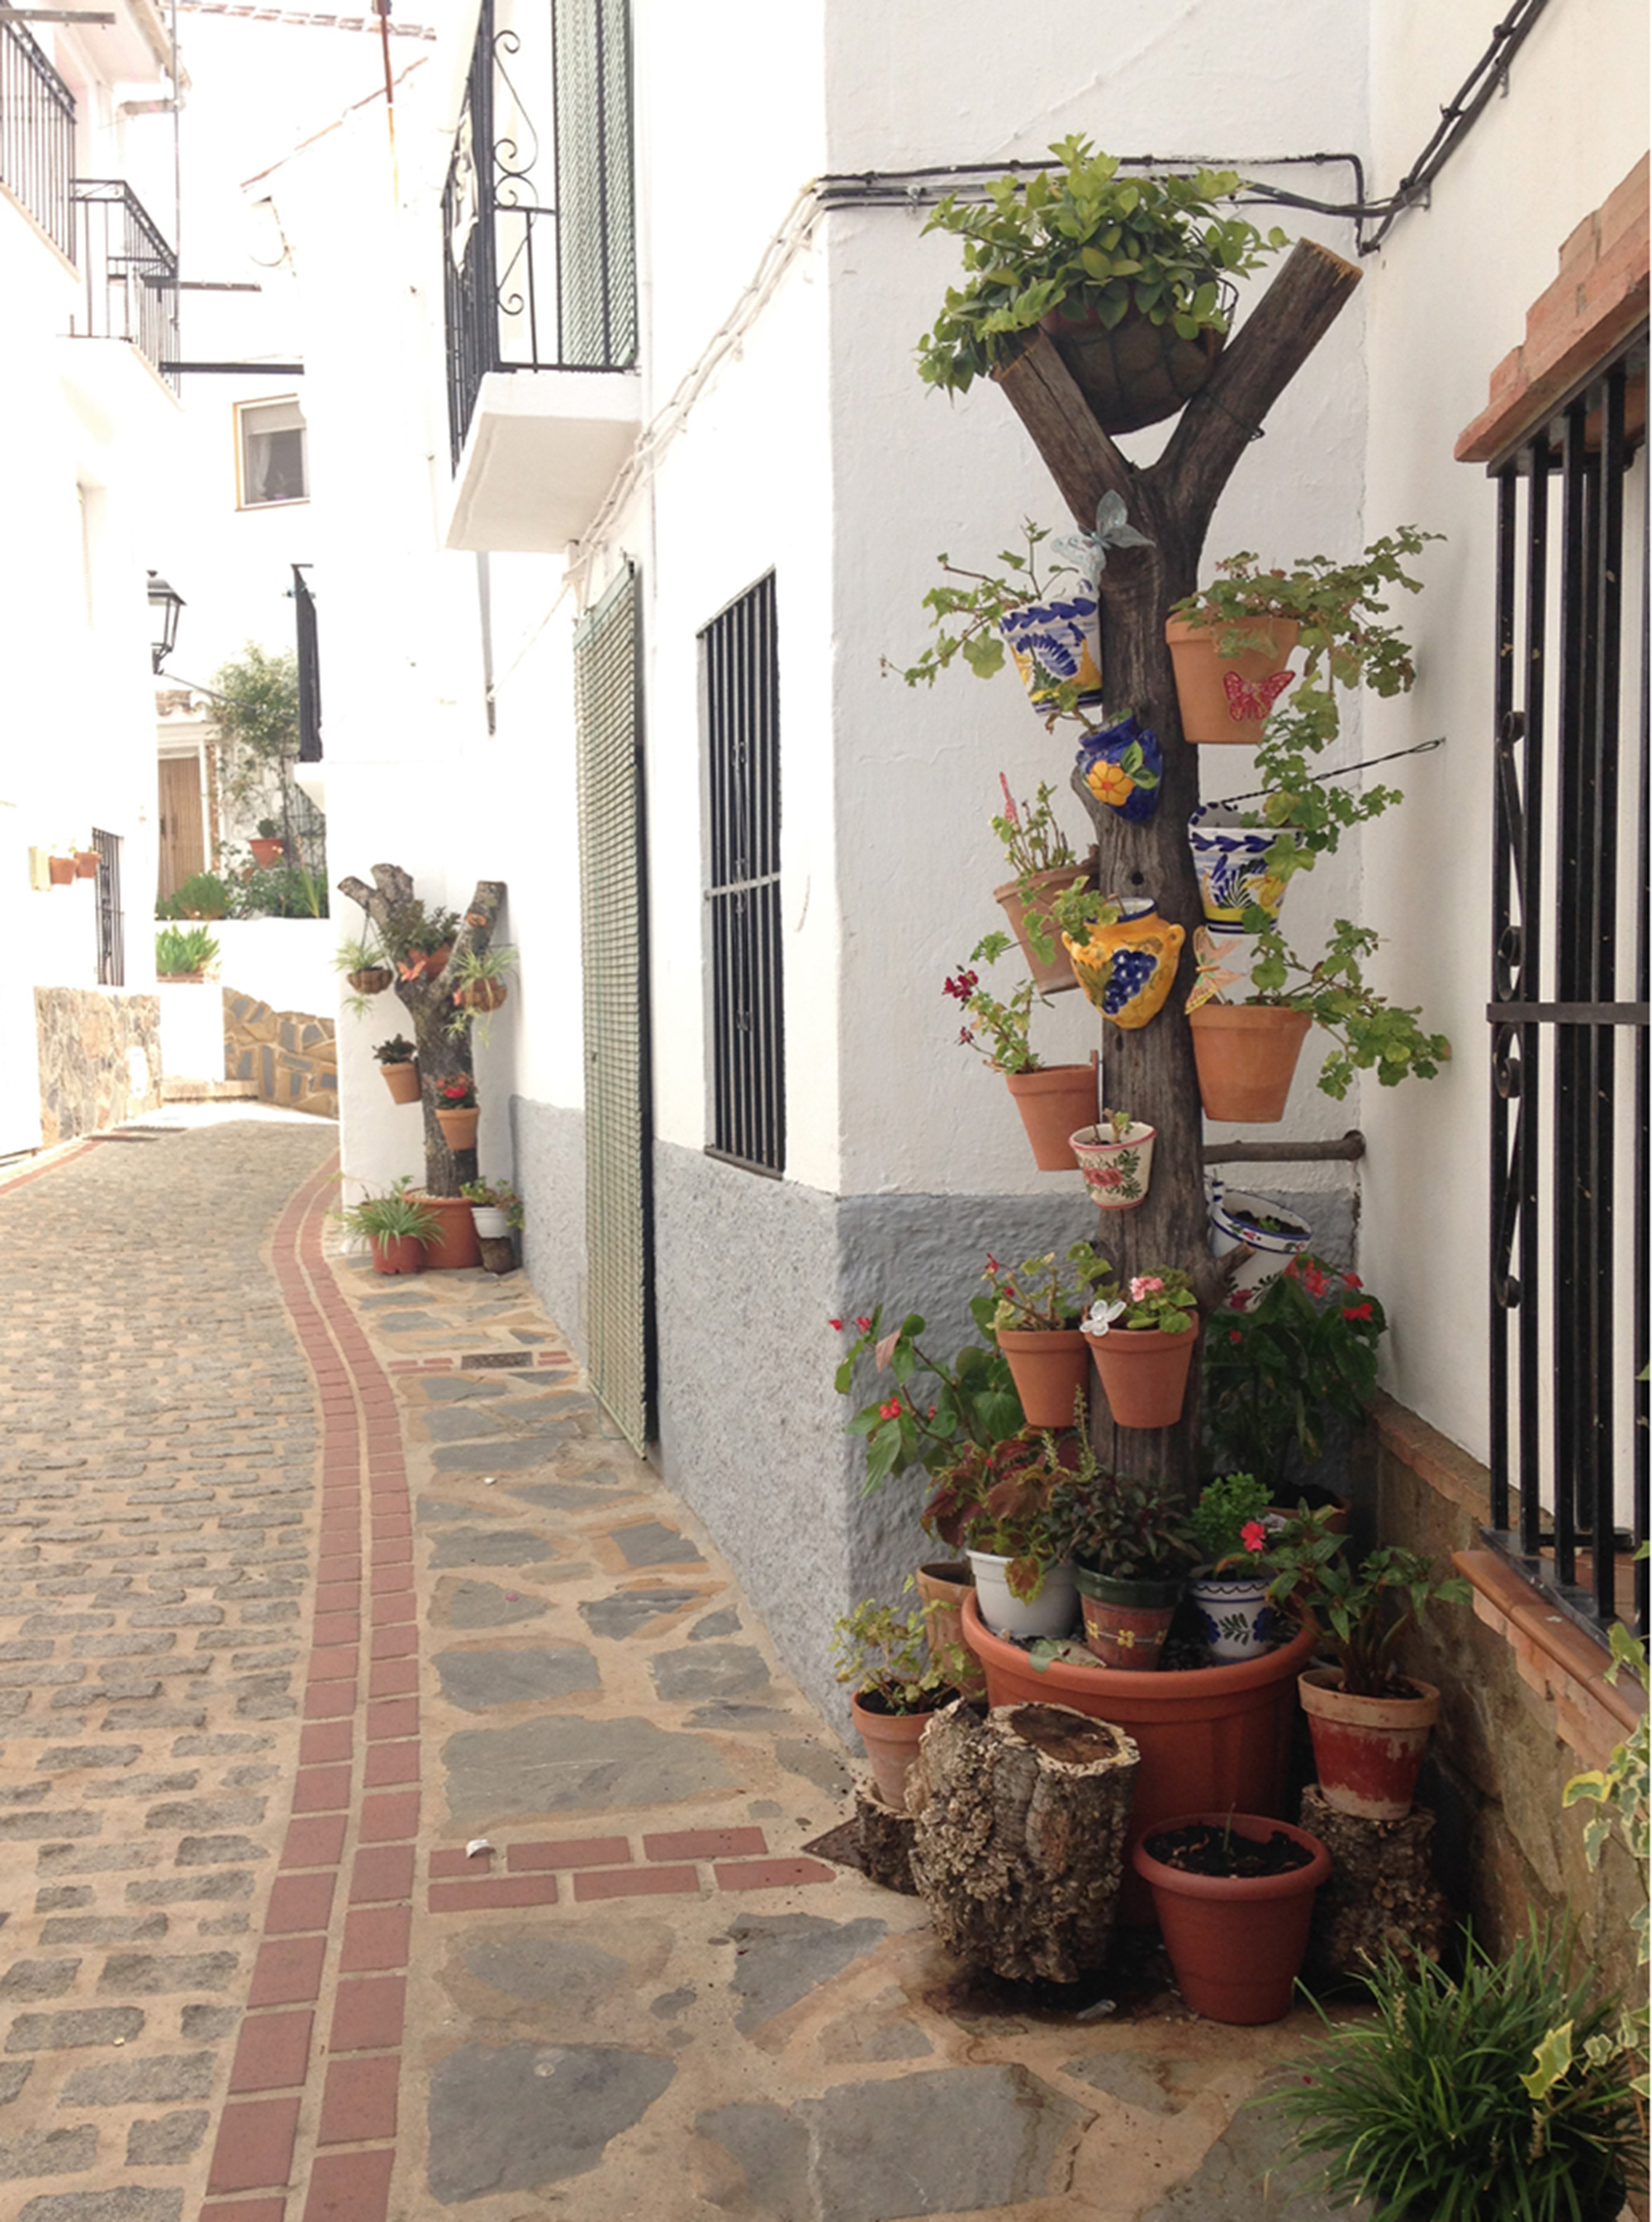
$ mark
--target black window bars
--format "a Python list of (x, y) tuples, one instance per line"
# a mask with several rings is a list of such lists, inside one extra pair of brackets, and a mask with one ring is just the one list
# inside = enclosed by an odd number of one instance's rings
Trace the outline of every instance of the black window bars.
[(75, 259), (75, 238), (72, 194), (76, 108), (72, 94), (24, 24), (0, 22), (0, 179), (66, 257)]
[(98, 860), (96, 878), (96, 918), (97, 938), (97, 976), (99, 985), (120, 988), (125, 984), (123, 941), (123, 925), (120, 880), (121, 838), (95, 827), (91, 835)]
[(1496, 745), (1492, 1036), (1491, 1538), (1574, 1620), (1598, 1632), (1615, 1616), (1647, 1634), (1647, 1566), (1630, 1555), (1649, 1536), (1646, 1230), (1648, 1219), (1648, 652), (1644, 403), (1648, 341), (1644, 326), (1562, 404), (1548, 423), (1491, 464), (1498, 485)]

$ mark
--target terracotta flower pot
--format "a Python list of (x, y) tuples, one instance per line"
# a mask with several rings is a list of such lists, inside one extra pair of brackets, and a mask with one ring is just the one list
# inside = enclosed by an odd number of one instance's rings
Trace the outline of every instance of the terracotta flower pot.
[[(1083, 867), (1070, 866), (1030, 875), (1024, 891), (1021, 882), (1014, 879), (994, 889), (994, 897), (1003, 909), (1037, 988), (1045, 994), (1074, 989), (1077, 983), (1051, 915), (1054, 898), (1073, 886), (1083, 884), (1086, 876)], [(1031, 945), (1026, 924), (1028, 913), (1044, 920), (1052, 952), (1048, 959), (1040, 957)]]
[(415, 1190), (417, 1200), (437, 1215), (440, 1230), (426, 1245), (425, 1265), (431, 1271), (467, 1269), (479, 1265), (481, 1253), (470, 1205), (464, 1198), (438, 1196)]
[(1104, 430), (1115, 434), (1141, 429), (1175, 415), (1208, 381), (1225, 340), (1222, 333), (1207, 328), (1190, 341), (1183, 340), (1170, 322), (1159, 325), (1133, 309), (1110, 328), (1078, 301), (1058, 304), (1040, 322)]
[(1136, 1872), (1148, 1885), (1184, 1999), (1197, 2014), (1229, 2024), (1254, 2025), (1279, 2020), (1290, 2011), (1296, 1979), (1305, 1955), (1316, 1892), (1330, 1874), (1330, 1855), (1321, 1841), (1291, 1823), (1241, 1811), (1209, 1811), (1180, 1815), (1157, 1823), (1152, 1836), (1198, 1822), (1263, 1842), (1278, 1830), (1312, 1855), (1309, 1865), (1277, 1875), (1249, 1878), (1187, 1874), (1151, 1856), (1148, 1839), (1138, 1842), (1131, 1857)]
[(425, 1262), (424, 1246), (418, 1238), (412, 1236), (369, 1236), (374, 1272), (385, 1275), (416, 1273), (424, 1270)]
[(1098, 1108), (1096, 1058), (1084, 1064), (1040, 1067), (1030, 1072), (1008, 1073), (1003, 1077), (1020, 1112), (1039, 1171), (1072, 1171), (1077, 1168), (1070, 1138), (1076, 1129), (1095, 1123)]
[(286, 844), (284, 840), (272, 837), (254, 837), (248, 843), (255, 865), (260, 869), (273, 869), (285, 857)]
[[(1204, 1808), (1266, 1814), (1284, 1812), (1297, 1677), (1311, 1660), (1316, 1634), (1305, 1629), (1278, 1649), (1247, 1664), (1172, 1672), (1111, 1670), (1056, 1662), (1034, 1669), (1024, 1650), (990, 1632), (974, 1598), (965, 1601), (963, 1616), (965, 1641), (983, 1663), (991, 1707), (1028, 1702), (1065, 1705), (1121, 1726), (1137, 1745), (1141, 1758), (1134, 1785), (1133, 1840), (1171, 1815)], [(1153, 1919), (1151, 1897), (1145, 1881), (1127, 1872), (1121, 1906), (1122, 1918), (1140, 1924)]]
[(1300, 628), (1294, 621), (1280, 619), (1246, 621), (1244, 631), (1267, 635), (1274, 644), (1270, 651), (1247, 650), (1229, 658), (1217, 655), (1219, 633), (1171, 618), (1165, 623), (1165, 637), (1171, 650), (1184, 737), (1190, 743), (1255, 744), (1267, 715), (1292, 675), (1285, 667), (1295, 648)]
[(1010, 1559), (973, 1549), (968, 1554), (976, 1579), (973, 1604), (988, 1628), (996, 1635), (1008, 1638), (1065, 1637), (1071, 1632), (1077, 1615), (1077, 1596), (1072, 1566), (1065, 1562), (1046, 1566), (1037, 1592), (1031, 1599), (1018, 1597), (1008, 1585), (1007, 1572)]
[(867, 1706), (857, 1694), (851, 1699), (855, 1726), (862, 1739), (875, 1786), (884, 1804), (904, 1814), (906, 1809), (906, 1783), (927, 1726), (939, 1706), (922, 1713), (905, 1714), (880, 1711)]
[[(974, 1586), (973, 1572), (967, 1560), (926, 1562), (916, 1569), (913, 1581), (920, 1601), (935, 1609), (927, 1616), (926, 1635), (931, 1658), (938, 1662), (947, 1647), (963, 1647), (962, 1607)], [(984, 1675), (977, 1662), (966, 1652), (970, 1663), (957, 1678), (960, 1695), (974, 1696), (984, 1688)]]
[(1082, 1330), (1002, 1330), (998, 1334), (999, 1346), (1009, 1367), (1028, 1426), (1061, 1429), (1074, 1426), (1076, 1398), (1089, 1391), (1090, 1352)]
[(1404, 1818), (1410, 1811), (1419, 1770), (1440, 1709), (1440, 1693), (1436, 1686), (1413, 1679), (1418, 1697), (1374, 1698), (1347, 1694), (1341, 1687), (1341, 1670), (1321, 1667), (1303, 1673), (1297, 1685), (1308, 1720), (1320, 1786), (1329, 1803), (1338, 1811), (1376, 1822)]
[(1090, 1201), (1104, 1212), (1134, 1209), (1145, 1200), (1149, 1187), (1156, 1129), (1145, 1121), (1133, 1121), (1123, 1141), (1114, 1139), (1112, 1127), (1094, 1126), (1080, 1129), (1070, 1137), (1070, 1144), (1084, 1177)]
[(389, 968), (375, 966), (353, 971), (346, 976), (348, 983), (354, 991), (365, 995), (377, 995), (388, 989), (393, 983), (394, 975)]
[(99, 861), (99, 852), (95, 850), (78, 851), (75, 856), (75, 872), (78, 878), (92, 878), (96, 876)]
[(74, 857), (53, 857), (47, 859), (50, 882), (53, 887), (72, 884), (78, 874)]
[(1165, 1582), (1119, 1579), (1101, 1575), (1079, 1564), (1075, 1568), (1086, 1648), (1109, 1668), (1147, 1672), (1156, 1670), (1184, 1586), (1180, 1579)]
[(1205, 1117), (1235, 1123), (1272, 1123), (1283, 1117), (1302, 1046), (1312, 1021), (1307, 1013), (1279, 1006), (1207, 1003), (1188, 1014)]
[(437, 1107), (435, 1114), (450, 1151), (455, 1153), (474, 1149), (476, 1145), (480, 1114), (479, 1108), (450, 1108)]
[(1174, 1426), (1180, 1417), (1198, 1331), (1197, 1320), (1190, 1328), (1178, 1334), (1164, 1329), (1112, 1328), (1106, 1334), (1085, 1336), (1114, 1421), (1121, 1428), (1152, 1429)]
[(418, 1102), (420, 1098), (421, 1088), (418, 1067), (416, 1059), (401, 1063), (380, 1064), (380, 1070), (394, 1102), (403, 1105)]

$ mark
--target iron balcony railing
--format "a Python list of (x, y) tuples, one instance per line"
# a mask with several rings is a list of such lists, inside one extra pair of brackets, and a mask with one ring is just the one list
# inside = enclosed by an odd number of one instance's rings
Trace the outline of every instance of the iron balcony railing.
[(75, 225), (74, 260), (81, 272), (84, 287), (84, 317), (76, 317), (72, 336), (124, 341), (135, 346), (177, 392), (177, 372), (161, 373), (162, 363), (175, 363), (179, 357), (177, 257), (138, 198), (123, 181), (75, 179), (72, 185)]
[[(456, 466), (484, 376), (492, 371), (551, 369), (625, 370), (635, 362), (638, 338), (628, 0), (556, 0), (533, 19), (550, 34), (525, 45), (515, 28), (496, 20), (494, 0), (484, 0), (444, 195), (443, 209), (450, 436)], [(549, 118), (548, 138), (536, 117)]]
[(72, 185), (76, 109), (73, 96), (24, 25), (0, 22), (0, 181), (31, 215), (66, 256), (74, 259), (74, 236)]

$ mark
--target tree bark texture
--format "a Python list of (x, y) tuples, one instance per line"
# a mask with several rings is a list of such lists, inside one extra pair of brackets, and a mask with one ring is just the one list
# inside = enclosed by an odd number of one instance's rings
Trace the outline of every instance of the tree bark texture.
[[(395, 992), (411, 1020), (419, 1066), (425, 1164), (424, 1189), (432, 1196), (457, 1196), (463, 1184), (479, 1177), (476, 1151), (451, 1152), (435, 1116), (442, 1083), (473, 1070), (472, 1019), (468, 1012), (455, 1032), (449, 1028), (462, 1014), (454, 1004), (452, 982), (458, 959), (468, 948), (481, 952), (488, 946), (506, 890), (504, 882), (479, 881), (456, 934), (447, 965), (434, 979), (397, 980)], [(374, 888), (352, 876), (338, 882), (338, 891), (360, 905), (382, 936), (394, 913), (409, 909), (417, 899), (412, 877), (399, 865), (381, 863), (372, 866)]]
[(910, 1856), (916, 1825), (910, 1814), (897, 1811), (882, 1800), (870, 1779), (857, 1779), (855, 1786), (855, 1823), (857, 1843), (865, 1875), (876, 1885), (908, 1895), (917, 1895), (917, 1886), (911, 1873)]
[[(1208, 385), (1184, 410), (1159, 461), (1142, 470), (1130, 464), (1102, 428), (1045, 334), (996, 375), (1082, 529), (1092, 530), (1100, 497), (1115, 492), (1150, 547), (1110, 552), (1101, 579), (1102, 664), (1107, 724), (1134, 713), (1159, 736), (1165, 763), (1159, 811), (1146, 824), (1131, 824), (1092, 796), (1076, 769), (1071, 783), (1095, 823), (1102, 894), (1153, 900), (1160, 915), (1182, 926), (1186, 938), (1172, 995), (1155, 1020), (1135, 1032), (1103, 1023), (1103, 1100), (1158, 1128), (1152, 1183), (1145, 1202), (1106, 1227), (1102, 1246), (1122, 1277), (1165, 1264), (1189, 1271), (1204, 1313), (1221, 1300), (1226, 1277), (1209, 1254), (1203, 1159), (1203, 1113), (1184, 1001), (1194, 976), (1193, 936), (1203, 915), (1186, 827), (1200, 800), (1199, 751), (1184, 739), (1164, 622), (1172, 604), (1197, 590), (1204, 537), (1220, 494), (1267, 411), (1349, 298), (1362, 273), (1319, 245), (1301, 242), (1278, 272), (1253, 314), (1223, 352)], [(1116, 1428), (1099, 1396), (1090, 1430), (1101, 1463), (1129, 1476), (1165, 1474), (1191, 1488), (1199, 1471), (1199, 1367), (1197, 1353), (1179, 1425), (1162, 1432)]]
[(1342, 1813), (1329, 1804), (1315, 1783), (1303, 1792), (1299, 1824), (1323, 1842), (1333, 1858), (1331, 1875), (1316, 1895), (1307, 1965), (1320, 1975), (1361, 1974), (1366, 1958), (1390, 1945), (1413, 1968), (1419, 1959), (1439, 1961), (1450, 1918), (1448, 1903), (1434, 1879), (1429, 1861), (1435, 1814), (1418, 1808), (1400, 1821), (1373, 1821)]
[(908, 1783), (908, 1806), (916, 1822), (911, 1868), (942, 1944), (964, 1964), (1009, 1979), (1071, 1982), (1103, 1964), (1113, 1924), (1133, 1807), (1137, 1748), (1121, 1730), (1062, 1706), (1024, 1704), (994, 1709), (985, 1716), (961, 1700), (935, 1717), (924, 1738)]

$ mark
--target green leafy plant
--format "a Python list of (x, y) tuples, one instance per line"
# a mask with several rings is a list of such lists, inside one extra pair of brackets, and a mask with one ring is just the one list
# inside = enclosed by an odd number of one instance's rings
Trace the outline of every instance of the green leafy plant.
[(156, 905), (156, 917), (173, 919), (219, 920), (230, 915), (234, 905), (230, 886), (214, 874), (201, 872), (191, 876), (178, 887), (172, 897)]
[(1049, 907), (1056, 928), (1081, 948), (1088, 945), (1095, 927), (1115, 926), (1124, 916), (1123, 904), (1116, 895), (1102, 894), (1097, 887), (1084, 885), (1064, 889)]
[(1345, 1098), (1357, 1070), (1372, 1070), (1382, 1087), (1395, 1087), (1408, 1077), (1432, 1078), (1452, 1053), (1448, 1038), (1423, 1031), (1420, 1007), (1397, 1007), (1371, 987), (1365, 976), (1362, 962), (1375, 953), (1381, 938), (1375, 932), (1338, 918), (1323, 953), (1311, 965), (1291, 948), (1266, 911), (1252, 907), (1241, 920), (1255, 956), (1249, 976), (1254, 992), (1244, 1001), (1252, 1004), (1304, 1011), (1334, 1041), (1318, 1077), (1319, 1089), (1338, 1101)]
[(1128, 1330), (1146, 1328), (1174, 1334), (1188, 1332), (1197, 1327), (1197, 1301), (1188, 1274), (1180, 1269), (1158, 1265), (1120, 1284), (1109, 1268), (1095, 1284), (1095, 1297), (1084, 1324), (1090, 1335), (1104, 1334), (1115, 1328)]
[[(971, 1301), (970, 1310), (985, 1341), (964, 1345), (950, 1365), (925, 1353), (918, 1339), (927, 1330), (923, 1315), (910, 1312), (891, 1332), (883, 1332), (882, 1303), (853, 1321), (857, 1338), (835, 1371), (838, 1393), (852, 1396), (857, 1362), (869, 1354), (879, 1372), (888, 1371), (895, 1384), (891, 1394), (879, 1393), (848, 1422), (848, 1433), (865, 1439), (867, 1469), (864, 1494), (872, 1495), (888, 1477), (917, 1466), (931, 1472), (956, 1459), (965, 1445), (989, 1446), (1020, 1430), (1025, 1419), (1020, 1398), (991, 1329), (992, 1297), (981, 1294)], [(838, 1318), (829, 1322), (835, 1331), (845, 1332), (850, 1322)]]
[(204, 926), (196, 926), (185, 932), (168, 926), (155, 936), (155, 963), (158, 975), (194, 974), (204, 971), (219, 956), (219, 944)]
[(326, 885), (301, 861), (266, 867), (254, 866), (237, 874), (229, 882), (231, 914), (239, 917), (323, 917), (329, 913)]
[[(998, 572), (976, 571), (952, 564), (945, 552), (937, 558), (945, 580), (922, 598), (935, 638), (912, 666), (899, 671), (907, 686), (930, 685), (957, 660), (980, 679), (992, 678), (1003, 668), (1009, 653), (1002, 627), (1025, 609), (1053, 604), (1065, 612), (1076, 597), (1084, 614), (1093, 618), (1096, 606), (1094, 580), (1071, 551), (1084, 552), (1082, 543), (1058, 542), (1058, 560), (1046, 563), (1039, 552), (1051, 531), (1028, 519), (1021, 527), (1026, 549), (998, 551)], [(1095, 722), (1079, 705), (1080, 683), (1071, 669), (1058, 669), (1040, 657), (1036, 676), (1040, 712), (1050, 731), (1064, 718), (1093, 731)], [(898, 669), (884, 659), (884, 671)]]
[(1278, 1503), (1293, 1448), (1311, 1461), (1322, 1454), (1327, 1425), (1335, 1418), (1357, 1425), (1370, 1407), (1376, 1391), (1379, 1345), (1387, 1324), (1383, 1307), (1355, 1276), (1300, 1252), (1259, 1293), (1235, 1290), (1210, 1319), (1203, 1361), (1203, 1424), (1212, 1465), (1246, 1469), (1259, 1476)]
[(403, 1176), (387, 1190), (375, 1195), (369, 1192), (352, 1206), (330, 1214), (349, 1233), (360, 1238), (385, 1240), (410, 1237), (425, 1245), (437, 1239), (440, 1232), (439, 1215), (430, 1204), (409, 1194), (411, 1177)]
[(273, 817), (264, 817), (258, 819), (255, 830), (260, 838), (271, 839), (281, 838), (281, 829), (278, 821)]
[(477, 1039), (485, 1046), (488, 1041), (492, 1013), (505, 998), (505, 982), (518, 964), (518, 953), (514, 946), (503, 943), (480, 950), (467, 945), (449, 970), (455, 1014), (447, 1023), (449, 1036), (460, 1039), (474, 1025)]
[(1102, 1477), (1074, 1520), (1070, 1540), (1073, 1559), (1098, 1575), (1121, 1581), (1169, 1581), (1179, 1579), (1197, 1553), (1188, 1508), (1179, 1488), (1167, 1478), (1133, 1478), (1115, 1475)]
[(1279, 2110), (1294, 2125), (1297, 2148), (1325, 2159), (1325, 2187), (1334, 2206), (1368, 2201), (1372, 2222), (1402, 2222), (1425, 2214), (1430, 2222), (1598, 2222), (1617, 2213), (1613, 2196), (1644, 2176), (1644, 2140), (1631, 2077), (1632, 2060), (1617, 2037), (1622, 2000), (1598, 1995), (1592, 1978), (1567, 1974), (1575, 1945), (1570, 1929), (1550, 1937), (1535, 1924), (1503, 1961), (1493, 1960), (1471, 1937), (1460, 1980), (1424, 1957), (1410, 1962), (1387, 1947), (1367, 1974), (1375, 2017), (1333, 2024), (1319, 2007), (1324, 2034), (1293, 2067), (1300, 2079), (1260, 2102)]
[(1114, 1479), (1102, 1474), (1082, 1428), (1057, 1432), (1027, 1428), (990, 1446), (969, 1445), (952, 1465), (940, 1470), (920, 1519), (926, 1533), (953, 1547), (982, 1552), (1009, 1560), (1005, 1577), (1013, 1595), (1026, 1602), (1038, 1596), (1049, 1566), (1068, 1557), (1093, 1493)]
[(1403, 1693), (1406, 1679), (1397, 1661), (1398, 1646), (1433, 1604), (1467, 1603), (1471, 1586), (1462, 1576), (1436, 1577), (1431, 1560), (1410, 1550), (1387, 1545), (1369, 1553), (1357, 1569), (1345, 1554), (1343, 1536), (1329, 1530), (1336, 1509), (1326, 1506), (1300, 1513), (1285, 1533), (1272, 1540), (1268, 1554), (1274, 1574), (1269, 1594), (1275, 1605), (1316, 1623), (1341, 1670), (1342, 1688), (1349, 1695), (1374, 1698)]
[(1090, 314), (1109, 330), (1132, 313), (1192, 340), (1203, 330), (1227, 331), (1231, 311), (1228, 279), (1256, 268), (1286, 241), (1277, 229), (1266, 235), (1243, 217), (1219, 217), (1215, 204), (1238, 189), (1237, 173), (1205, 168), (1190, 174), (1119, 176), (1120, 162), (1075, 135), (1051, 147), (1059, 167), (1028, 177), (1008, 176), (987, 185), (985, 203), (966, 203), (950, 194), (939, 203), (924, 229), (944, 229), (962, 237), (965, 284), (951, 289), (919, 349), (920, 374), (927, 383), (957, 392), (1020, 353), (1026, 334), (1052, 310), (1065, 304), (1069, 315)]
[(1248, 1472), (1236, 1472), (1220, 1476), (1206, 1485), (1192, 1509), (1190, 1525), (1194, 1542), (1200, 1558), (1215, 1573), (1236, 1566), (1252, 1572), (1260, 1567), (1271, 1538), (1264, 1519), (1271, 1502), (1267, 1485)]
[[(221, 794), (239, 817), (256, 810), (261, 803), (284, 805), (297, 763), (299, 742), (299, 693), (296, 656), (291, 650), (272, 654), (248, 640), (237, 657), (224, 662), (213, 679), (214, 717), (219, 747)], [(259, 834), (272, 838), (280, 830), (275, 816), (260, 818)]]
[(834, 1658), (839, 1683), (854, 1683), (857, 1698), (873, 1710), (895, 1715), (920, 1714), (938, 1710), (956, 1698), (959, 1679), (967, 1672), (968, 1658), (961, 1644), (941, 1645), (939, 1657), (931, 1656), (927, 1633), (933, 1606), (919, 1606), (905, 1615), (875, 1600), (864, 1600), (833, 1623)]
[(1085, 1312), (1092, 1290), (1111, 1276), (1112, 1267), (1084, 1240), (1071, 1245), (1065, 1252), (1036, 1255), (1008, 1270), (989, 1255), (983, 1274), (992, 1285), (992, 1324), (995, 1333), (1052, 1331), (1075, 1328)]
[(1014, 945), (1008, 934), (996, 931), (983, 937), (970, 954), (970, 961), (945, 981), (943, 992), (963, 1006), (968, 1022), (961, 1026), (957, 1040), (984, 1058), (994, 1070), (1007, 1073), (1029, 1072), (1040, 1069), (1040, 1061), (1031, 1047), (1029, 1025), (1033, 1001), (1047, 1002), (1030, 978), (1021, 982), (1005, 1001), (981, 985), (979, 974), (973, 969), (977, 963), (991, 965)]
[(497, 1208), (505, 1212), (511, 1227), (518, 1231), (524, 1225), (524, 1206), (510, 1184), (479, 1180), (461, 1183), (460, 1195), (474, 1206)]
[(1033, 803), (1015, 801), (1004, 773), (999, 775), (1005, 807), (990, 819), (992, 828), (1002, 845), (1008, 861), (1018, 882), (1023, 882), (1046, 871), (1070, 868), (1082, 870), (1081, 861), (1054, 816), (1051, 802), (1054, 790), (1048, 782), (1040, 782)]
[(374, 1047), (371, 1053), (380, 1064), (399, 1064), (411, 1063), (417, 1059), (416, 1044), (398, 1033), (386, 1041)]

